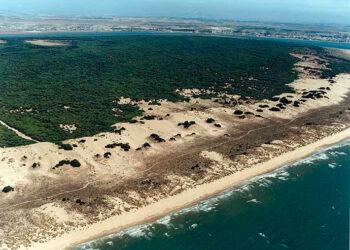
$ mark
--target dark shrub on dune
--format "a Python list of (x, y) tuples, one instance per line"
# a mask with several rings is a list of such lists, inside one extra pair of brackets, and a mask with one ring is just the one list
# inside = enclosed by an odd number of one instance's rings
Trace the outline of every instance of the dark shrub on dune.
[(299, 101), (294, 101), (293, 106), (295, 107), (299, 107), (300, 103)]
[(14, 191), (14, 188), (10, 186), (7, 186), (3, 188), (2, 192), (7, 193)]
[(186, 121), (182, 123), (178, 123), (178, 126), (182, 126), (186, 129), (195, 124), (197, 123), (194, 121)]
[(58, 168), (64, 165), (69, 165), (70, 163), (70, 161), (68, 160), (63, 160), (59, 161), (59, 163), (55, 165), (54, 169), (57, 168)]
[(280, 98), (278, 97), (273, 97), (268, 100), (272, 101), (279, 101)]
[(113, 155), (109, 152), (107, 152), (104, 154), (104, 158), (110, 158), (111, 155)]
[(80, 205), (84, 205), (86, 203), (80, 200), (82, 199), (78, 199), (77, 198), (76, 203)]
[(113, 144), (109, 144), (104, 147), (106, 148), (110, 148), (121, 147), (124, 151), (128, 151), (130, 150), (130, 146), (127, 142), (126, 144), (122, 143), (111, 143)]
[(62, 149), (67, 150), (65, 151), (69, 151), (73, 150), (73, 149), (72, 145), (68, 144), (63, 144), (59, 147)]
[(317, 93), (316, 92), (315, 97), (319, 99), (324, 97), (323, 96), (321, 93)]
[(276, 107), (273, 107), (268, 110), (275, 112), (279, 112), (280, 110), (280, 109)]
[(284, 105), (281, 103), (277, 104), (276, 106), (281, 109), (285, 109)]
[(280, 100), (280, 102), (284, 104), (285, 105), (290, 104), (293, 102), (289, 100), (285, 97), (282, 97)]
[(156, 134), (151, 134), (150, 137), (156, 141), (160, 143), (163, 142), (165, 142), (165, 140), (158, 135)]
[(263, 104), (258, 106), (261, 108), (268, 108), (270, 106), (266, 104)]
[(211, 118), (209, 118), (205, 121), (208, 123), (212, 123), (215, 122), (215, 119)]
[(309, 93), (304, 95), (303, 94), (302, 98), (311, 99), (315, 99), (315, 97), (313, 93)]
[(122, 128), (114, 130), (114, 132), (120, 135), (121, 135), (122, 131), (126, 130), (123, 126)]
[(54, 166), (53, 169), (55, 169), (65, 165), (71, 165), (73, 167), (80, 167), (81, 165), (79, 161), (75, 159), (71, 161), (69, 160), (63, 160), (59, 161), (59, 163)]
[(80, 162), (77, 160), (75, 159), (71, 161), (70, 164), (72, 167), (77, 168), (81, 166)]
[(238, 110), (234, 111), (234, 114), (237, 115), (242, 115), (243, 113), (243, 111), (241, 110)]
[(143, 117), (145, 120), (154, 120), (156, 117), (157, 116), (151, 115), (147, 115)]

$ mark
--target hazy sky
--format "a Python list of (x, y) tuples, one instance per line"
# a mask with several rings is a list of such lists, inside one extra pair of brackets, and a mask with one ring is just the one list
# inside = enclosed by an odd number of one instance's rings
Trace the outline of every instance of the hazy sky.
[(350, 24), (350, 0), (0, 0), (0, 11), (4, 11), (12, 13), (39, 14), (63, 14), (68, 15), (72, 14), (93, 15), (139, 16), (193, 17), (198, 18), (223, 19), (269, 21), (294, 22), (333, 23), (345, 23)]

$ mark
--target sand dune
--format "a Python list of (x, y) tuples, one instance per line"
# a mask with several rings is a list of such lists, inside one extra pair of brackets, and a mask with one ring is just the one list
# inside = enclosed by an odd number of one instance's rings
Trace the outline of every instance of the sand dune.
[(69, 45), (65, 42), (50, 40), (44, 40), (39, 39), (35, 40), (26, 40), (25, 43), (27, 43), (40, 46), (65, 46)]

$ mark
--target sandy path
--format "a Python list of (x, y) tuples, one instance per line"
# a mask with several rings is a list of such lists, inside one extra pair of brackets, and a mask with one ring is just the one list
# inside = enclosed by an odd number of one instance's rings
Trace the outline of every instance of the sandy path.
[(0, 120), (0, 124), (15, 132), (18, 136), (24, 139), (33, 141), (38, 143), (40, 141), (35, 140), (28, 136), (27, 136), (21, 132), (16, 129), (12, 127), (11, 127), (4, 122)]

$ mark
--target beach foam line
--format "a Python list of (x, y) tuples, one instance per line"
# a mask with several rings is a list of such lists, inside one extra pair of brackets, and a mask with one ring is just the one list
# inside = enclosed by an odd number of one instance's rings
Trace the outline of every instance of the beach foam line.
[(243, 170), (237, 173), (225, 177), (210, 183), (204, 184), (192, 189), (183, 192), (177, 195), (166, 198), (137, 210), (112, 217), (84, 228), (75, 230), (44, 243), (34, 243), (30, 249), (70, 249), (75, 246), (122, 231), (122, 230), (142, 224), (150, 223), (165, 216), (195, 204), (210, 197), (215, 196), (232, 187), (240, 185), (249, 180), (255, 177), (260, 176), (273, 171), (281, 167), (307, 157), (323, 148), (328, 147), (349, 138), (350, 140), (350, 128), (343, 131), (287, 153), (283, 154), (268, 161)]

